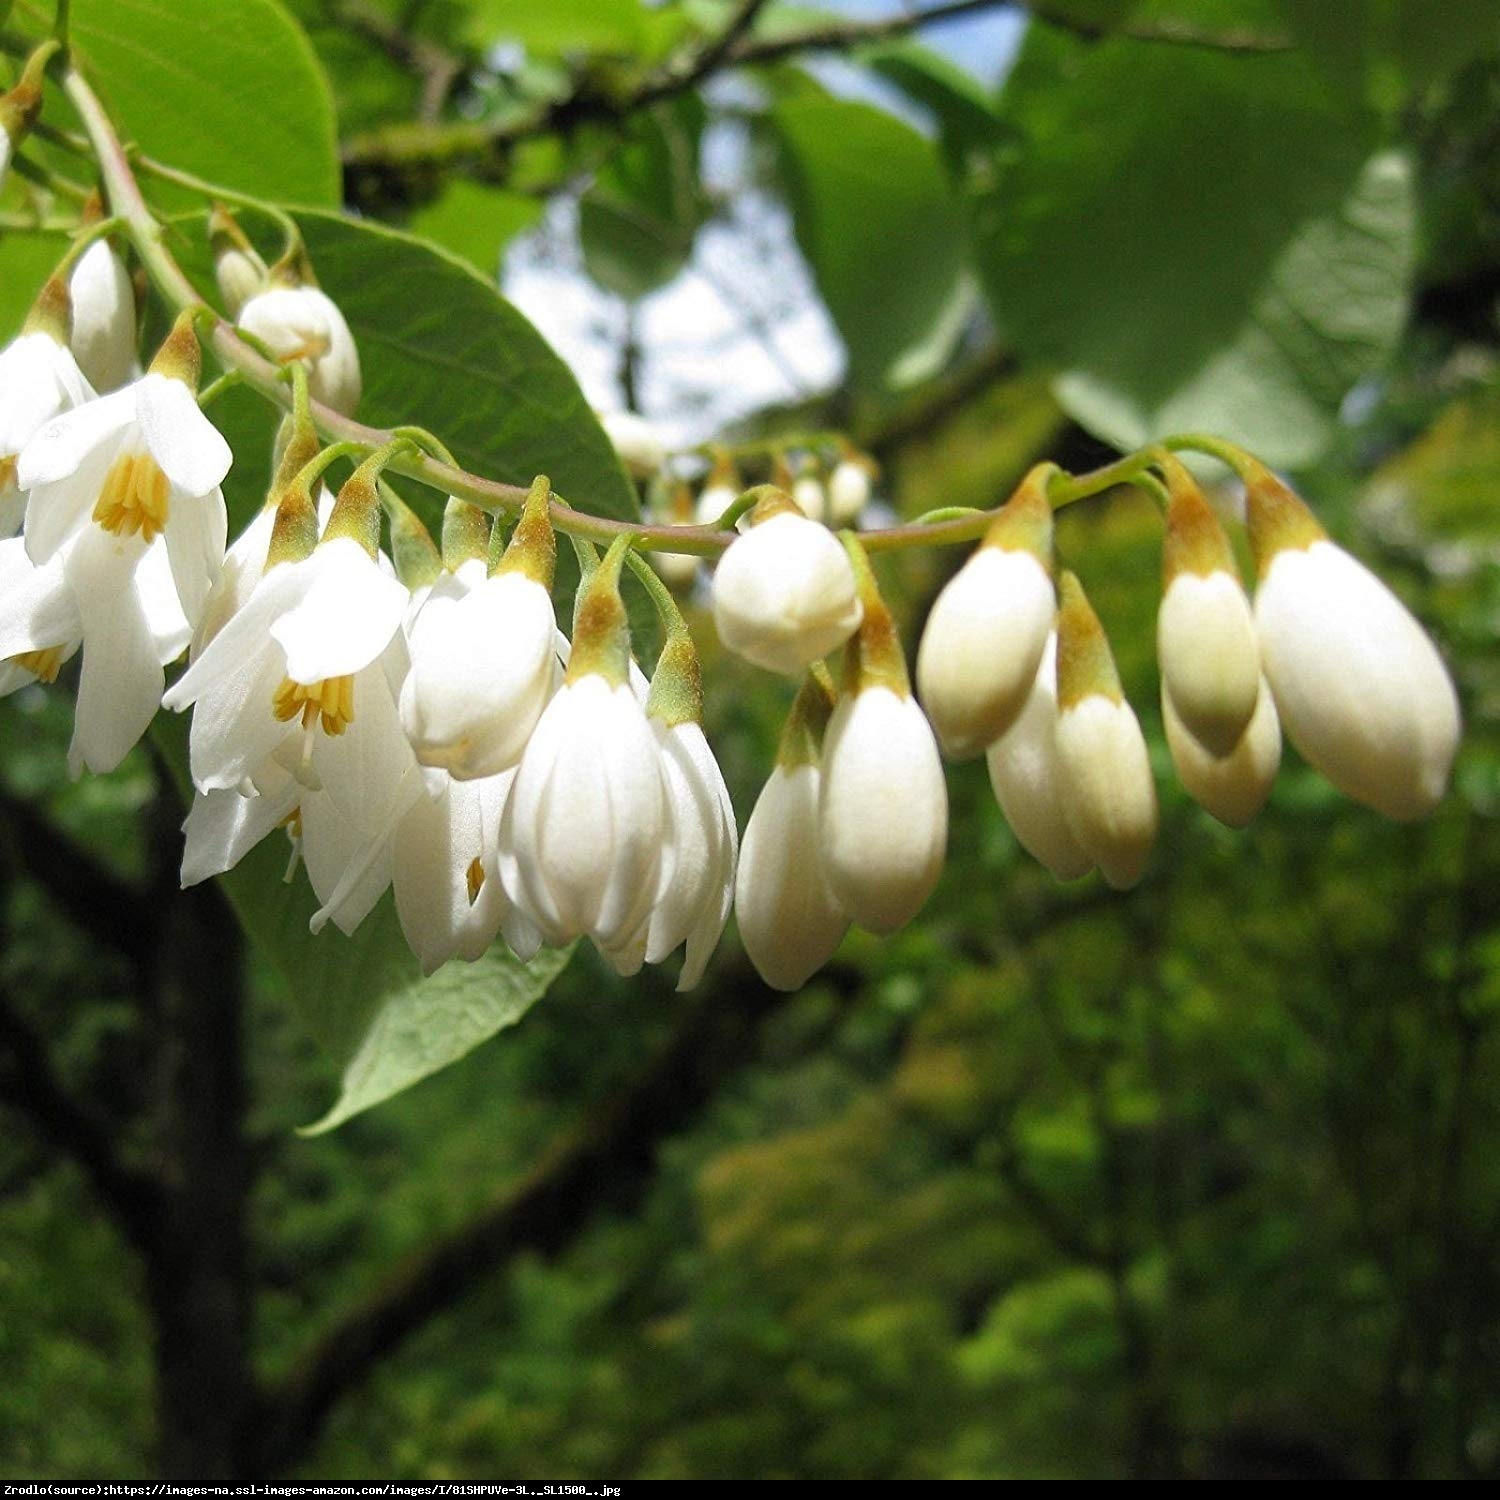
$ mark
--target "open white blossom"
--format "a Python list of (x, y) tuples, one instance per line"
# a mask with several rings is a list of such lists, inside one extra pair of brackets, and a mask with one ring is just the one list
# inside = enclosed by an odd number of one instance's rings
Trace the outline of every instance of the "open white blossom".
[(48, 331), (23, 332), (0, 352), (0, 539), (13, 536), (21, 529), (27, 495), (18, 482), (18, 456), (37, 432), (52, 419), (93, 399), (95, 393), (70, 350)]

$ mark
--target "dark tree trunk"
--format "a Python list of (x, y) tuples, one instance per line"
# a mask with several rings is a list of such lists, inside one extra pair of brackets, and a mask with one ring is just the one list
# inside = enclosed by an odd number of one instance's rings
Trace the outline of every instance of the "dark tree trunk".
[(155, 1333), (159, 1455), (163, 1479), (211, 1482), (242, 1478), (245, 1424), (253, 1390), (249, 1347), (251, 1300), (246, 1220), (251, 1168), (243, 1128), (245, 1089), (242, 1051), (243, 983), (241, 946), (236, 922), (216, 888), (206, 885), (165, 897), (169, 907), (154, 985), (158, 1055), (157, 1139), (165, 1206), (146, 1276)]

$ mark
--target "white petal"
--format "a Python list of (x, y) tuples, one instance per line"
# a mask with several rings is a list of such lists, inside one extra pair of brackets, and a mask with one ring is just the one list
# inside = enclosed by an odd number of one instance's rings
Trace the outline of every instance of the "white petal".
[(1076, 839), (1112, 887), (1125, 890), (1139, 882), (1156, 836), (1157, 800), (1147, 749), (1134, 712), (1127, 703), (1092, 694), (1060, 712), (1056, 732), (1064, 810)]
[(18, 460), (17, 481), (21, 488), (30, 489), (70, 477), (100, 448), (114, 446), (117, 440), (135, 429), (136, 405), (133, 386), (87, 402), (47, 423), (27, 443)]
[(45, 423), (93, 398), (94, 392), (69, 351), (44, 332), (21, 335), (0, 352), (0, 459), (17, 456)]
[(312, 581), (300, 601), (270, 625), (272, 635), (286, 652), (288, 677), (304, 684), (358, 672), (380, 655), (400, 626), (409, 594), (399, 582), (385, 574), (356, 541), (344, 537), (322, 543), (306, 561), (292, 566), (308, 570)]
[(227, 514), (221, 490), (215, 488), (204, 496), (173, 496), (165, 534), (165, 540), (182, 610), (189, 623), (195, 626), (219, 576), (223, 561), (227, 534)]
[(185, 843), (180, 882), (185, 888), (233, 868), (244, 855), (292, 814), (302, 795), (301, 788), (288, 776), (279, 795), (246, 796), (231, 788), (196, 795), (183, 827)]
[(71, 350), (91, 383), (100, 391), (113, 391), (128, 382), (136, 372), (136, 307), (131, 279), (122, 259), (105, 238), (92, 243), (76, 263), (69, 283), (72, 302)]
[(1267, 801), (1282, 756), (1280, 728), (1269, 685), (1263, 682), (1255, 711), (1240, 740), (1226, 756), (1218, 756), (1201, 743), (1183, 723), (1164, 684), (1162, 692), (1162, 708), (1167, 740), (1177, 773), (1185, 789), (1209, 813), (1230, 827), (1246, 827)]
[(1166, 587), (1158, 617), (1158, 652), (1163, 685), (1184, 725), (1214, 755), (1226, 755), (1240, 741), (1254, 713), (1261, 684), (1260, 651), (1249, 602), (1238, 579), (1221, 570), (1208, 574), (1181, 573)]
[(176, 490), (187, 496), (202, 496), (220, 487), (232, 463), (232, 453), (226, 441), (199, 407), (194, 395), (183, 382), (160, 374), (148, 373), (133, 388), (137, 394), (137, 419), (148, 451)]
[(82, 639), (82, 622), (64, 571), (64, 559), (59, 557), (40, 569), (28, 559), (21, 537), (0, 541), (0, 660), (24, 653), (49, 649)]

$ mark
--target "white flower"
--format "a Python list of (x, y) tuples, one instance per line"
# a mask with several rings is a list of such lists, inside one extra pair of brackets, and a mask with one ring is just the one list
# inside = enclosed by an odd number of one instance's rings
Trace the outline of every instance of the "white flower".
[(1179, 571), (1166, 587), (1158, 615), (1158, 652), (1163, 688), (1183, 724), (1211, 754), (1226, 756), (1239, 743), (1255, 710), (1261, 681), (1260, 652), (1248, 599), (1238, 579), (1222, 569), (1204, 573)]
[(1285, 730), (1302, 755), (1341, 792), (1400, 822), (1429, 813), (1444, 793), (1460, 733), (1459, 707), (1452, 682), (1435, 646), (1408, 610), (1376, 576), (1326, 538), (1304, 548), (1286, 547), (1274, 553), (1256, 591), (1255, 613), (1265, 670)]
[(1049, 634), (1038, 671), (1022, 711), (1008, 730), (988, 748), (987, 761), (992, 787), (1009, 826), (1022, 847), (1061, 881), (1077, 880), (1094, 867), (1075, 836), (1065, 813), (1061, 768), (1055, 743), (1058, 714), (1056, 683), (1056, 636)]
[(822, 483), (815, 472), (805, 471), (794, 480), (790, 492), (793, 504), (808, 518), (817, 522), (824, 522), (828, 516), (827, 497)]
[(1156, 834), (1157, 805), (1147, 749), (1134, 712), (1127, 703), (1094, 694), (1061, 711), (1056, 731), (1057, 749), (1062, 770), (1065, 811), (1076, 839), (1114, 889), (1128, 889), (1139, 881)]
[(818, 827), (821, 775), (816, 764), (776, 765), (747, 822), (739, 860), (735, 894), (736, 920), (747, 955), (765, 982), (778, 990), (795, 991), (835, 952), (850, 922), (834, 896), (823, 869)]
[(162, 699), (175, 712), (196, 704), (190, 739), (190, 760), (194, 783), (203, 791), (236, 787), (256, 777), (271, 757), (313, 787), (322, 779), (321, 760), (361, 715), (360, 674), (378, 662), (400, 627), (408, 595), (355, 540), (339, 537), (319, 544), (307, 558), (269, 568), (243, 608), (224, 626)]
[(352, 415), (360, 400), (362, 381), (358, 350), (346, 319), (331, 298), (315, 286), (273, 287), (250, 296), (237, 316), (238, 325), (267, 344), (283, 364), (299, 359), (307, 365), (309, 390), (315, 399), (345, 415)]
[(18, 484), (29, 492), (25, 528), (27, 552), (38, 564), (46, 561), (82, 532), (100, 530), (119, 541), (138, 536), (145, 544), (163, 535), (181, 608), (190, 625), (196, 622), (220, 569), (225, 547), (227, 519), (220, 485), (233, 460), (227, 443), (200, 410), (191, 390), (180, 380), (152, 371), (123, 389), (58, 416), (39, 430), (23, 449), (17, 468)]
[(226, 312), (233, 319), (250, 299), (264, 291), (267, 286), (267, 268), (260, 256), (253, 251), (229, 244), (217, 252), (215, 260), (215, 277)]
[(843, 459), (834, 468), (828, 482), (827, 495), (829, 518), (835, 526), (848, 526), (856, 521), (868, 503), (871, 493), (871, 479), (868, 467), (857, 459)]
[(959, 761), (979, 754), (1014, 722), (1026, 702), (1056, 615), (1055, 590), (1047, 570), (1032, 552), (987, 545), (979, 547), (940, 593), (929, 614), (917, 656), (918, 693), (946, 754)]
[(136, 306), (131, 278), (121, 257), (106, 238), (94, 241), (75, 264), (69, 285), (72, 302), (71, 349), (91, 384), (101, 393), (115, 390), (138, 375)]
[(14, 536), (21, 526), (26, 502), (26, 492), (17, 485), (17, 457), (40, 428), (57, 416), (93, 399), (94, 392), (68, 348), (46, 331), (23, 333), (0, 351), (0, 538)]
[(661, 874), (668, 820), (659, 748), (642, 706), (628, 681), (614, 687), (599, 673), (589, 672), (563, 684), (545, 709), (527, 745), (503, 815), (497, 866), (507, 895), (537, 925), (545, 941), (558, 947), (580, 935), (589, 935), (605, 955), (626, 968), (644, 959), (646, 933)]
[(633, 412), (621, 411), (601, 415), (599, 419), (605, 433), (628, 471), (637, 478), (651, 478), (663, 468), (666, 460), (665, 446), (655, 427), (645, 418)]
[(694, 521), (699, 525), (713, 525), (738, 497), (738, 491), (732, 484), (722, 482), (706, 485), (697, 498)]
[(733, 810), (722, 774), (699, 724), (689, 721), (668, 727), (652, 719), (659, 750), (670, 825), (670, 878), (659, 891), (647, 932), (646, 962), (659, 963), (680, 945), (687, 944), (678, 990), (689, 990), (699, 982), (726, 923), (734, 892), (738, 839)]
[(947, 797), (941, 762), (931, 729), (915, 699), (884, 686), (867, 686), (840, 699), (833, 712), (824, 742), (819, 817), (824, 869), (835, 896), (854, 922), (875, 933), (889, 933), (910, 920), (928, 899), (941, 873), (947, 841)]
[(476, 559), (440, 576), (406, 627), (412, 668), (400, 690), (401, 718), (419, 760), (462, 779), (489, 777), (516, 765), (553, 689), (556, 624), (551, 598), (545, 586), (520, 569), (489, 575), (484, 560)]
[(1066, 572), (1062, 579), (1058, 642), (1058, 697), (1060, 711), (1055, 733), (1064, 810), (1076, 840), (1113, 888), (1126, 889), (1138, 883), (1157, 832), (1157, 801), (1147, 748), (1135, 714), (1125, 700), (1108, 640), (1076, 577)]
[(1184, 725), (1164, 684), (1162, 692), (1162, 708), (1167, 741), (1179, 778), (1186, 790), (1210, 814), (1230, 827), (1246, 827), (1263, 807), (1271, 790), (1280, 763), (1281, 741), (1279, 722), (1269, 686), (1262, 678), (1255, 711), (1238, 741), (1224, 757), (1214, 754)]
[(730, 545), (719, 562), (714, 579), (714, 613), (720, 639), (730, 649), (768, 670), (795, 676), (845, 642), (858, 627), (863, 616), (849, 559), (838, 539), (823, 526), (785, 510), (758, 522)]
[(65, 576), (62, 557), (39, 569), (26, 555), (21, 537), (0, 540), (0, 697), (36, 681), (53, 682), (63, 664), (78, 650), (82, 640), (82, 622)]
[(0, 125), (0, 189), (4, 186), (8, 175), (8, 171), (13, 149), (12, 137), (8, 128)]
[(530, 960), (540, 945), (540, 935), (506, 897), (495, 863), (501, 814), (516, 773), (512, 770), (481, 780), (460, 781), (439, 770), (425, 773), (426, 794), (415, 800), (399, 823), (394, 844), (393, 890), (402, 933), (428, 975), (452, 957), (472, 962), (482, 956), (502, 929), (522, 960)]

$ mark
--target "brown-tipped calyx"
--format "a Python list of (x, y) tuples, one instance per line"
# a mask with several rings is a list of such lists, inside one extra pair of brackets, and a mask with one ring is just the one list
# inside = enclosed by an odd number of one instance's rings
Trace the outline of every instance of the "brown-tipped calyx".
[(1065, 710), (1092, 696), (1100, 696), (1115, 704), (1123, 702), (1123, 691), (1115, 660), (1102, 624), (1090, 603), (1077, 576), (1070, 571), (1063, 571), (1059, 587), (1059, 610), (1057, 626), (1057, 689), (1059, 708)]
[(412, 592), (436, 582), (444, 567), (444, 560), (426, 527), (412, 509), (403, 503), (392, 503), (388, 491), (387, 502), (392, 560), (399, 580)]
[(1169, 495), (1163, 549), (1163, 582), (1167, 586), (1180, 574), (1206, 576), (1222, 571), (1235, 577), (1236, 567), (1229, 539), (1216, 513), (1189, 470), (1176, 457), (1166, 456), (1161, 464)]
[(648, 716), (671, 728), (684, 723), (702, 723), (703, 697), (701, 669), (695, 645), (686, 628), (668, 633), (652, 677), (646, 707)]
[(491, 540), (491, 519), (483, 509), (457, 497), (450, 497), (445, 508), (442, 526), (442, 564), (449, 572), (457, 572), (462, 565), (471, 561), (488, 559)]
[(713, 453), (711, 466), (704, 487), (728, 487), (738, 491), (742, 485), (737, 467), (731, 454), (727, 449), (716, 448)]
[(843, 532), (840, 537), (849, 555), (863, 612), (860, 625), (845, 646), (843, 691), (852, 697), (867, 688), (885, 687), (903, 699), (910, 696), (909, 676), (899, 632), (894, 619), (880, 592), (867, 556), (852, 532)]
[(805, 519), (802, 511), (791, 498), (786, 488), (777, 484), (763, 484), (746, 491), (740, 499), (744, 500), (755, 497), (745, 513), (748, 525), (754, 526), (769, 520), (778, 515), (788, 514)]
[(513, 533), (502, 555), (490, 565), (492, 574), (520, 572), (550, 591), (554, 583), (556, 560), (556, 538), (551, 519), (552, 490), (547, 475), (539, 475), (534, 478)]
[(572, 650), (566, 677), (567, 683), (574, 683), (587, 675), (600, 675), (614, 688), (629, 682), (630, 638), (628, 615), (619, 586), (625, 548), (629, 546), (629, 539), (623, 537), (612, 543), (604, 558), (581, 586), (575, 611)]
[(18, 145), (34, 126), (41, 112), (46, 67), (60, 49), (60, 42), (48, 40), (35, 49), (28, 58), (20, 78), (12, 88), (0, 96), (0, 125), (9, 137), (13, 146)]
[(983, 537), (981, 545), (1012, 551), (1026, 551), (1034, 555), (1050, 575), (1053, 569), (1053, 513), (1048, 491), (1052, 478), (1061, 472), (1055, 464), (1041, 463), (1032, 468), (999, 511)]
[(836, 702), (836, 690), (826, 668), (819, 662), (809, 671), (791, 707), (779, 741), (776, 763), (783, 770), (792, 770), (804, 765), (816, 765), (820, 763), (823, 739)]
[(201, 377), (202, 363), (201, 350), (195, 324), (195, 310), (186, 310), (179, 314), (170, 331), (151, 362), (150, 373), (162, 375), (180, 381), (196, 394)]
[(1304, 550), (1327, 538), (1327, 534), (1303, 501), (1269, 469), (1253, 460), (1243, 465), (1241, 472), (1246, 486), (1246, 514), (1250, 541), (1259, 577), (1264, 577), (1278, 553), (1284, 550)]
[(267, 569), (283, 563), (302, 561), (312, 554), (318, 540), (318, 525), (317, 508), (307, 482), (294, 480), (285, 486), (276, 497), (276, 513), (267, 554)]
[(24, 327), (24, 333), (45, 333), (60, 345), (67, 345), (71, 336), (72, 314), (72, 302), (67, 276), (61, 273), (54, 273), (43, 285), (28, 314)]
[(339, 491), (322, 538), (323, 543), (343, 538), (356, 541), (372, 559), (377, 557), (379, 549), (381, 506), (378, 477), (382, 463), (378, 460), (368, 460), (357, 468)]

